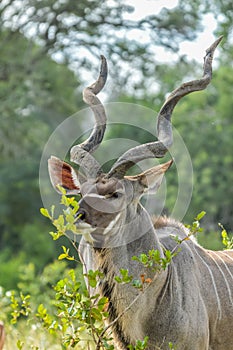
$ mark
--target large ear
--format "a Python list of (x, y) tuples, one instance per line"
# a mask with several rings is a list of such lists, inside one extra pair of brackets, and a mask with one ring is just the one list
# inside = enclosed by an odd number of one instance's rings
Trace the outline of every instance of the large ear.
[(163, 164), (160, 164), (140, 174), (133, 176), (125, 176), (125, 178), (131, 181), (136, 182), (143, 188), (143, 192), (151, 191), (150, 192), (150, 193), (154, 193), (157, 191), (161, 184), (165, 173), (169, 168), (173, 162), (173, 160), (171, 160)]
[(66, 190), (66, 194), (79, 194), (80, 192), (80, 187), (81, 185), (79, 179), (79, 175), (77, 171), (72, 168), (69, 164), (65, 162), (60, 160), (59, 158), (52, 156), (48, 161), (48, 167), (50, 179), (53, 186), (56, 191), (61, 194), (61, 191), (59, 190), (59, 186), (64, 188)]

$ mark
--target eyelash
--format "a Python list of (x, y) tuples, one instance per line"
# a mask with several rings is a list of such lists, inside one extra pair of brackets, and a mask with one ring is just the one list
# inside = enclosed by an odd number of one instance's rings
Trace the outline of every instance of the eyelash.
[(120, 192), (112, 192), (114, 193), (110, 193), (104, 197), (109, 198), (115, 199), (114, 198), (116, 199), (122, 196), (124, 194)]
[(109, 199), (107, 198), (111, 199), (115, 199), (119, 198), (124, 194), (121, 192), (112, 192), (114, 193), (110, 193), (104, 196), (106, 197), (104, 198)]

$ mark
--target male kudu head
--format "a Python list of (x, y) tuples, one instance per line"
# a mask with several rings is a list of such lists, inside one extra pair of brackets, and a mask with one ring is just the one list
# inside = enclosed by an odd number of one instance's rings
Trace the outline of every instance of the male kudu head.
[(100, 74), (96, 82), (90, 86), (84, 89), (83, 96), (84, 101), (89, 105), (93, 112), (95, 117), (95, 125), (91, 134), (86, 141), (78, 145), (73, 146), (70, 153), (70, 160), (78, 165), (84, 170), (85, 176), (68, 164), (55, 157), (49, 158), (49, 171), (52, 184), (57, 191), (60, 185), (67, 190), (67, 194), (80, 194), (81, 196), (77, 225), (85, 233), (107, 236), (116, 226), (118, 229), (131, 220), (133, 220), (141, 208), (139, 202), (141, 197), (146, 191), (151, 190), (155, 191), (161, 183), (164, 174), (173, 161), (158, 165), (136, 176), (125, 176), (126, 172), (135, 164), (142, 160), (150, 158), (163, 158), (173, 141), (172, 136), (171, 116), (174, 108), (179, 100), (184, 96), (192, 92), (205, 89), (212, 77), (212, 62), (214, 51), (222, 38), (218, 38), (206, 52), (204, 63), (204, 73), (201, 79), (185, 83), (171, 93), (160, 110), (157, 121), (158, 141), (152, 142), (134, 147), (123, 154), (115, 163), (108, 173), (103, 172), (100, 165), (93, 157), (91, 153), (95, 151), (103, 139), (106, 126), (106, 116), (104, 107), (96, 95), (101, 91), (105, 84), (107, 77), (107, 65), (105, 57), (101, 55), (101, 67)]

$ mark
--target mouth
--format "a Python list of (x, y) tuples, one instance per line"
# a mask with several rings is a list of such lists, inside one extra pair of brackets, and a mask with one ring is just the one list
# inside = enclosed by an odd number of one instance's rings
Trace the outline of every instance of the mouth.
[(76, 234), (80, 235), (84, 235), (91, 234), (96, 228), (85, 222), (82, 222), (81, 220), (76, 222)]

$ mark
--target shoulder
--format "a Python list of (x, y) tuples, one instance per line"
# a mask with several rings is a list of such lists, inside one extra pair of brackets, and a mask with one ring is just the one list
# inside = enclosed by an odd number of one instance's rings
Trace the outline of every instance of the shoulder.
[(188, 234), (188, 230), (187, 229), (182, 223), (171, 218), (164, 216), (154, 217), (156, 216), (152, 217), (152, 221), (155, 229), (157, 230), (167, 228), (172, 228), (179, 231), (182, 234), (186, 235)]
[[(180, 222), (168, 217), (164, 216), (159, 216), (161, 217), (152, 217), (152, 221), (157, 234), (159, 239), (164, 246), (168, 249), (170, 249), (174, 248), (177, 243), (176, 242), (174, 238), (175, 237), (177, 237), (182, 240), (189, 236), (189, 231), (185, 226), (185, 225)], [(196, 237), (190, 236), (187, 242), (191, 243), (192, 244), (198, 244), (195, 238)]]

